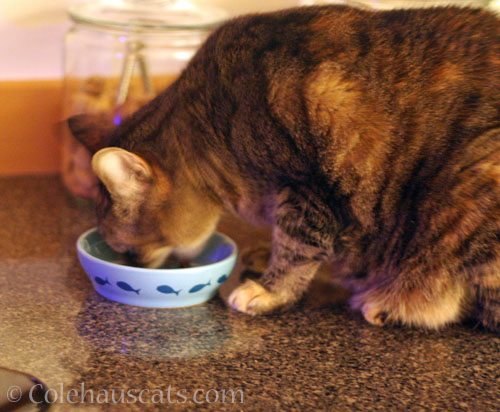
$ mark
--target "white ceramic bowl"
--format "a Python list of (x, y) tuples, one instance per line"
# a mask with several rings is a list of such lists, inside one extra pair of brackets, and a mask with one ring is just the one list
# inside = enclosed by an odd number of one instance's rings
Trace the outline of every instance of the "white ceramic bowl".
[(203, 250), (196, 258), (192, 259), (193, 267), (169, 269), (164, 268), (152, 269), (129, 266), (124, 264), (123, 256), (113, 250), (104, 242), (96, 228), (92, 228), (82, 234), (77, 241), (77, 251), (80, 262), (97, 292), (107, 298), (118, 302), (137, 306), (163, 308), (185, 307), (202, 303), (207, 301), (215, 295), (219, 287), (228, 277), (235, 265), (238, 251), (235, 242), (225, 235), (215, 231)]

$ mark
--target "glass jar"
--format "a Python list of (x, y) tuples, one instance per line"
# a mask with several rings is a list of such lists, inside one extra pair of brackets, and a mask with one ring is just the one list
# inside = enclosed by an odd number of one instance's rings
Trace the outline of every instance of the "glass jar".
[[(78, 4), (69, 9), (69, 15), (74, 23), (65, 36), (63, 119), (82, 113), (96, 114), (105, 113), (117, 124), (169, 85), (179, 74), (215, 25), (226, 19), (226, 13), (218, 9), (194, 6), (183, 0), (172, 1), (160, 0), (107, 0)], [(72, 136), (65, 125), (62, 132), (62, 164), (61, 175), (64, 184), (70, 193), (78, 197), (94, 199), (97, 194), (97, 180), (91, 169), (91, 153)]]

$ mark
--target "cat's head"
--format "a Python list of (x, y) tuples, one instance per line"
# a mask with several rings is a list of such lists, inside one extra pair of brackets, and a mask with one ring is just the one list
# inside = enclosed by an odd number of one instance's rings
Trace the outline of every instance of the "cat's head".
[(117, 137), (109, 121), (102, 116), (79, 115), (68, 119), (68, 125), (73, 135), (93, 152), (92, 167), (101, 184), (97, 204), (97, 214), (99, 231), (107, 243), (118, 252), (125, 253), (139, 264), (148, 267), (158, 267), (173, 251), (178, 257), (187, 259), (199, 252), (205, 242), (215, 229), (220, 215), (220, 208), (192, 184), (186, 175), (180, 171), (169, 173), (155, 154), (150, 151), (145, 151), (140, 153), (129, 151), (119, 147), (106, 147), (111, 137), (116, 143)]

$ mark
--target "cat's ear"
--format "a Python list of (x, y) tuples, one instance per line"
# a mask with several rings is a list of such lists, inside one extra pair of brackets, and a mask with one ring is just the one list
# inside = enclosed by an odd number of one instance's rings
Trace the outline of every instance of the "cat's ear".
[(109, 140), (112, 132), (116, 126), (110, 116), (105, 114), (81, 114), (70, 117), (67, 121), (67, 124), (73, 136), (78, 140), (93, 153), (109, 145)]
[(92, 157), (92, 167), (94, 171), (110, 193), (112, 197), (123, 199), (132, 199), (142, 194), (149, 188), (153, 181), (153, 172), (151, 166), (143, 159), (139, 156), (123, 149), (115, 147), (109, 147), (100, 150)]

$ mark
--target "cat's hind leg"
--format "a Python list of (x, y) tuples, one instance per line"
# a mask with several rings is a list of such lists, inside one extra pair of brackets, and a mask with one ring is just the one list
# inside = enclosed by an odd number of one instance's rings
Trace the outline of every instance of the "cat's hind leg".
[(442, 169), (441, 174), (436, 176), (419, 202), (419, 197), (408, 191), (408, 201), (414, 212), (402, 210), (399, 222), (401, 226), (391, 231), (391, 236), (375, 255), (379, 257), (380, 273), (373, 272), (366, 287), (357, 289), (352, 301), (353, 306), (361, 310), (369, 322), (379, 324), (384, 320), (434, 328), (450, 323), (460, 321), (463, 317), (474, 314), (486, 327), (497, 328), (500, 321), (500, 149), (498, 130), (493, 131), (475, 140), (468, 149), (468, 155)]
[(437, 269), (425, 273), (423, 268), (400, 273), (390, 282), (385, 281), (370, 287), (353, 295), (350, 301), (352, 307), (360, 310), (367, 321), (375, 325), (383, 325), (387, 323), (399, 323), (407, 325), (433, 329), (437, 329), (445, 325), (461, 321), (465, 315), (470, 312), (472, 301), (471, 289), (464, 277), (455, 276), (446, 269)]
[(475, 311), (474, 316), (487, 328), (493, 330), (500, 331), (500, 261), (498, 264), (492, 265), (485, 269), (485, 268), (478, 274), (473, 277), (473, 283), (475, 288), (476, 298)]

